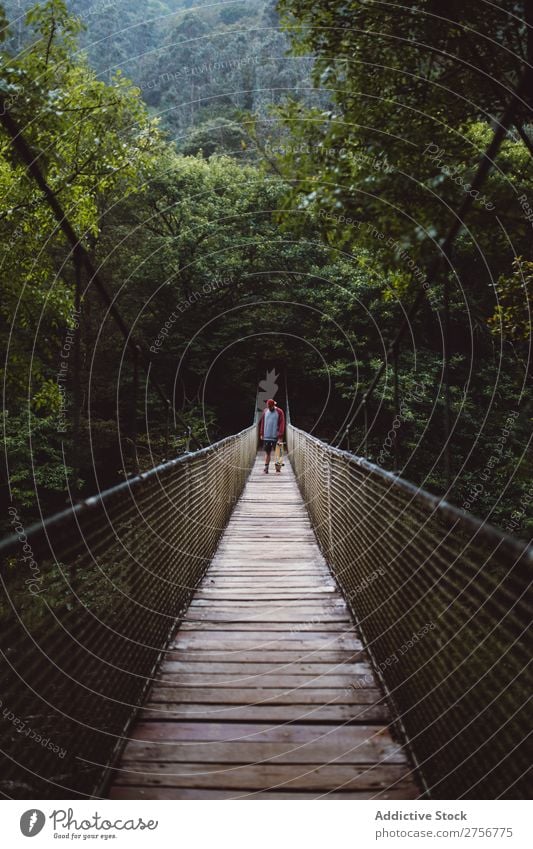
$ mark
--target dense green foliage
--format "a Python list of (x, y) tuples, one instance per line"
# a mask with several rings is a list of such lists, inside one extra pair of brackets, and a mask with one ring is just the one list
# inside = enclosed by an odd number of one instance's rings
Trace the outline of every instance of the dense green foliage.
[[(294, 93), (301, 99), (324, 100), (312, 88), (309, 78), (311, 62), (307, 57), (288, 57), (288, 38), (280, 29), (274, 0), (252, 0), (230, 3), (193, 2), (189, 0), (149, 0), (133, 3), (128, 0), (70, 0), (69, 9), (83, 26), (79, 41), (99, 79), (110, 82), (118, 69), (138, 87), (152, 115), (160, 117), (162, 126), (170, 131), (179, 148), (188, 153), (203, 149), (204, 155), (216, 150), (255, 159), (255, 150), (241, 124), (242, 113), (252, 111), (267, 120), (268, 107)], [(33, 5), (33, 0), (9, 0), (4, 4), (10, 21), (15, 21), (10, 39), (11, 48), (18, 51), (31, 38), (19, 15)]]
[[(116, 298), (119, 309), (146, 350), (152, 349), (154, 374), (201, 440), (213, 439), (250, 421), (257, 377), (265, 358), (262, 341), (255, 335), (257, 324), (275, 328), (280, 321), (261, 300), (270, 298), (273, 284), (264, 277), (278, 267), (281, 279), (294, 266), (308, 268), (314, 260), (306, 245), (280, 235), (274, 216), (284, 189), (278, 178), (268, 180), (254, 165), (243, 166), (226, 157), (183, 157), (163, 135), (140, 99), (139, 92), (118, 72), (109, 84), (99, 80), (86, 61), (76, 55), (75, 42), (79, 27), (59, 0), (50, 0), (27, 15), (30, 49), (14, 54), (10, 38), (5, 42), (2, 93), (7, 108), (38, 155), (39, 167)], [(2, 135), (1, 179), (4, 202), (0, 216), (4, 294), (0, 316), (7, 355), (4, 377), (6, 392), (4, 423), (8, 450), (4, 481), (11, 484), (10, 494), (36, 517), (38, 497), (44, 513), (63, 505), (76, 492), (79, 476), (85, 493), (134, 471), (132, 390), (133, 368), (122, 338), (92, 284), (82, 277), (79, 315), (76, 311), (73, 255), (44, 198), (13, 151), (9, 137)], [(162, 404), (149, 388), (148, 419), (141, 429), (138, 452), (141, 466), (147, 468), (185, 445), (181, 425), (166, 422)], [(231, 361), (215, 355), (248, 327), (250, 338), (231, 351)], [(171, 313), (175, 315), (172, 334), (157, 348)], [(140, 423), (144, 417), (141, 391), (136, 412)], [(73, 426), (79, 404), (79, 435)], [(205, 395), (204, 382), (218, 410)], [(277, 353), (287, 358), (283, 344)], [(79, 365), (73, 356), (78, 345)]]
[[(27, 17), (35, 37), (30, 48), (16, 56), (7, 55), (2, 80), (2, 94), (7, 108), (20, 124), (50, 186), (88, 247), (95, 247), (102, 208), (138, 189), (138, 175), (147, 164), (157, 133), (132, 87), (118, 76), (111, 87), (99, 82), (86, 64), (72, 60), (78, 26), (67, 14), (63, 4), (51, 2), (36, 8)], [(0, 183), (3, 202), (0, 217), (3, 289), (0, 317), (3, 336), (8, 345), (7, 364), (4, 374), (6, 397), (4, 412), (8, 437), (18, 441), (17, 460), (22, 460), (20, 437), (22, 421), (26, 421), (25, 431), (37, 441), (28, 441), (25, 468), (13, 479), (14, 493), (26, 502), (33, 497), (34, 471), (30, 460), (41, 447), (61, 461), (61, 435), (54, 417), (62, 417), (64, 381), (57, 380), (62, 355), (73, 349), (68, 337), (73, 323), (74, 298), (73, 273), (66, 244), (43, 197), (13, 151), (7, 136), (1, 138)], [(58, 471), (45, 477), (40, 470), (35, 477), (35, 484), (64, 493), (65, 483)]]
[[(77, 0), (69, 5), (87, 27), (86, 31), (59, 0), (47, 0), (5, 33), (1, 94), (36, 155), (38, 164), (151, 362), (151, 372), (199, 440), (205, 443), (249, 424), (258, 380), (270, 368), (287, 373), (294, 422), (336, 443), (379, 363), (435, 252), (435, 240), (446, 233), (491, 133), (489, 114), (499, 114), (521, 67), (511, 56), (528, 49), (516, 20), (462, 11), (443, 30), (424, 14), (399, 15), (395, 4), (282, 2), (288, 35), (280, 33), (272, 3), (198, 4), (179, 2), (101, 5)], [(139, 464), (144, 469), (184, 448), (183, 424), (170, 420), (143, 372), (135, 410), (132, 357), (93, 284), (82, 274), (78, 312), (73, 254), (45, 201), (14, 152), (8, 136), (0, 130), (0, 226), (3, 298), (0, 307), (0, 336), (6, 350), (4, 420), (7, 453), (3, 490), (32, 518), (135, 472), (135, 433)], [(532, 197), (527, 111), (523, 106), (455, 246), (451, 284), (451, 383), (454, 486), (450, 496), (468, 508), (506, 527), (527, 486), (524, 448), (530, 435), (531, 397), (525, 387), (530, 334), (528, 288), (531, 284), (531, 222), (521, 197)], [(390, 447), (386, 438), (395, 420), (391, 367), (370, 405), (368, 438), (359, 419), (350, 432), (350, 448), (392, 469), (396, 444), (401, 474), (437, 492), (443, 491), (442, 268), (400, 351), (400, 414)], [(477, 55), (480, 67), (492, 57), (489, 35), (500, 44), (503, 87), (468, 69)], [(443, 14), (438, 3), (419, 3), (417, 10)], [(300, 56), (283, 59), (290, 38)], [(311, 95), (306, 77), (311, 67), (316, 90)], [(515, 531), (523, 536), (528, 524), (521, 518)], [(16, 4), (6, 3), (9, 19)]]
[[(326, 241), (364, 260), (382, 282), (381, 294), (391, 305), (397, 325), (424, 280), (427, 268), (468, 194), (475, 199), (451, 255), (451, 268), (442, 265), (400, 351), (400, 385), (406, 398), (414, 381), (429, 388), (398, 430), (401, 465), (407, 463), (404, 473), (441, 491), (444, 484), (441, 468), (432, 468), (430, 459), (443, 442), (443, 393), (437, 390), (442, 378), (442, 284), (447, 273), (450, 284), (450, 389), (454, 427), (452, 445), (453, 501), (464, 503), (482, 475), (496, 445), (506, 446), (474, 499), (474, 512), (487, 513), (503, 492), (503, 505), (496, 506), (493, 518), (505, 515), (510, 504), (521, 499), (529, 482), (523, 450), (530, 438), (531, 396), (527, 387), (531, 320), (531, 231), (532, 141), (529, 85), (514, 114), (511, 130), (482, 189), (473, 190), (471, 184), (482, 154), (492, 137), (492, 122), (503, 113), (523, 71), (525, 55), (533, 56), (524, 21), (523, 3), (465, 4), (422, 0), (407, 7), (400, 3), (332, 2), (316, 4), (310, 0), (280, 0), (284, 21), (299, 54), (315, 54), (314, 83), (330, 90), (332, 109), (307, 108), (296, 99), (281, 112), (291, 136), (276, 165), (294, 187), (285, 198), (284, 209), (301, 209), (302, 232), (311, 220)], [(372, 458), (383, 459), (383, 417), (394, 422), (390, 388), (375, 395), (368, 417), (374, 420), (367, 449)], [(510, 436), (499, 442), (510, 412), (520, 410)], [(386, 342), (391, 340), (391, 327), (380, 323)], [(371, 375), (363, 370), (360, 389), (364, 390)], [(349, 373), (345, 391), (350, 391), (356, 379)], [(381, 361), (384, 352), (371, 345), (376, 360)]]

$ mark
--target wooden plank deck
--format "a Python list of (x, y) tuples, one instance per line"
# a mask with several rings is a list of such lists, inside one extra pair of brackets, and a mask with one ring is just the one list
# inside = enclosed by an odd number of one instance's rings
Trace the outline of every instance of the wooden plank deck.
[(320, 551), (287, 457), (282, 473), (265, 475), (260, 454), (222, 538), (214, 558), (167, 653), (115, 771), (108, 796), (119, 799), (227, 799), (258, 798), (413, 799), (419, 795), (406, 755), (388, 732), (389, 713), (343, 599)]

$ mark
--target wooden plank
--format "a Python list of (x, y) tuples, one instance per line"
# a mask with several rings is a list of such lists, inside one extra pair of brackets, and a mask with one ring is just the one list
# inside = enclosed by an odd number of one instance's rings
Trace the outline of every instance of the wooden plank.
[[(258, 624), (255, 629), (251, 631), (241, 627), (238, 623), (233, 627), (222, 622), (216, 637), (208, 635), (203, 638), (201, 629), (180, 629), (174, 643), (169, 648), (174, 648), (178, 646), (182, 649), (200, 645), (206, 648), (235, 649), (235, 641), (242, 641), (241, 649), (258, 648), (268, 645), (272, 648), (284, 649), (289, 648), (293, 650), (299, 649), (320, 648), (331, 651), (340, 648), (356, 650), (362, 650), (362, 645), (355, 635), (356, 631), (348, 629), (339, 629), (333, 633), (321, 630), (318, 624), (311, 634), (305, 631), (293, 632), (287, 622), (284, 631), (276, 635), (265, 634)], [(290, 646), (284, 645), (286, 641)], [(217, 645), (218, 640), (222, 641)]]
[(387, 764), (403, 764), (405, 759), (399, 745), (393, 743), (388, 735), (380, 739), (378, 734), (365, 738), (361, 736), (350, 744), (345, 744), (329, 739), (314, 739), (307, 743), (236, 740), (225, 742), (168, 742), (146, 743), (137, 741), (129, 742), (123, 753), (122, 763), (125, 767), (130, 762), (146, 762), (149, 769), (152, 764), (175, 764), (178, 771), (181, 764), (190, 763), (260, 764), (268, 761), (273, 764), (326, 764), (331, 762), (356, 765), (383, 762)]
[(331, 581), (332, 577), (324, 560), (317, 557), (312, 547), (312, 542), (306, 543), (296, 540), (292, 542), (287, 541), (282, 550), (277, 551), (277, 547), (273, 545), (276, 554), (275, 558), (262, 560), (257, 563), (262, 551), (270, 543), (259, 543), (254, 540), (233, 540), (230, 547), (219, 549), (209, 568), (215, 573), (227, 570), (245, 570), (252, 571), (259, 577), (265, 573), (270, 573), (275, 577), (276, 573), (280, 573), (294, 569), (307, 569), (309, 573), (321, 573)]
[(252, 705), (240, 705), (160, 702), (145, 705), (138, 716), (142, 720), (157, 720), (161, 719), (214, 721), (240, 722), (244, 721), (265, 722), (320, 722), (348, 723), (354, 722), (367, 724), (371, 722), (386, 723), (390, 718), (387, 706), (383, 703), (367, 705), (349, 705), (341, 704), (319, 705), (310, 705), (306, 703), (283, 705), (268, 703)]
[(278, 592), (292, 589), (303, 594), (314, 594), (326, 592), (337, 594), (337, 588), (326, 576), (321, 580), (317, 579), (311, 582), (309, 580), (309, 575), (301, 576), (272, 575), (268, 577), (261, 577), (254, 573), (249, 576), (242, 576), (234, 575), (229, 578), (223, 575), (211, 576), (198, 587), (198, 592), (203, 593), (216, 590), (225, 592), (237, 591), (239, 584), (244, 592), (253, 593), (254, 598), (262, 590)]
[(254, 631), (241, 630), (212, 633), (208, 631), (180, 631), (179, 647), (184, 650), (204, 648), (208, 650), (213, 649), (222, 649), (234, 655), (253, 650), (260, 651), (289, 648), (307, 651), (318, 651), (323, 648), (331, 650), (341, 646), (354, 650), (362, 649), (361, 643), (349, 634), (343, 635), (336, 632), (321, 631), (309, 634), (304, 631), (294, 632), (284, 631), (277, 637), (276, 632)]
[(225, 553), (223, 547), (213, 560), (213, 571), (220, 571), (233, 568), (240, 569), (246, 568), (260, 575), (265, 572), (275, 574), (287, 570), (295, 569), (317, 571), (326, 575), (326, 565), (323, 560), (318, 559), (309, 550), (309, 556), (307, 556), (308, 547), (302, 545), (301, 541), (296, 541), (292, 544), (286, 544), (283, 551), (276, 554), (276, 558), (272, 563), (267, 561), (256, 564), (260, 550), (256, 542), (239, 543), (235, 540)]
[(302, 501), (299, 503), (293, 502), (291, 506), (287, 504), (271, 505), (267, 511), (264, 504), (255, 504), (251, 501), (244, 505), (237, 504), (235, 508), (232, 516), (235, 520), (232, 524), (233, 528), (238, 531), (250, 524), (259, 525), (265, 530), (265, 525), (261, 523), (264, 518), (270, 518), (274, 519), (281, 518), (285, 527), (286, 523), (293, 521), (298, 521), (298, 525), (302, 527), (311, 527), (308, 515)]
[[(291, 602), (295, 607), (313, 604), (319, 605), (328, 602), (328, 592), (312, 594), (306, 593), (301, 590), (269, 590), (265, 589), (261, 590), (255, 590), (255, 608), (264, 605), (271, 609), (278, 609), (278, 602)], [(198, 592), (199, 598), (206, 601), (213, 601), (215, 609), (225, 604), (230, 610), (232, 604), (238, 604), (246, 599), (246, 592), (244, 588), (238, 591), (215, 589), (210, 592)], [(337, 610), (347, 614), (347, 610), (337, 606)]]
[(182, 673), (160, 670), (154, 679), (158, 686), (171, 687), (211, 688), (230, 687), (262, 689), (281, 688), (289, 689), (300, 688), (328, 689), (345, 688), (360, 689), (369, 685), (369, 673), (358, 675), (352, 673), (344, 675), (310, 673), (297, 675), (291, 671), (286, 674), (278, 673), (263, 674), (253, 673), (244, 666), (238, 673)]
[[(275, 609), (267, 612), (255, 611), (252, 607), (249, 612), (245, 610), (212, 611), (208, 609), (204, 612), (192, 611), (184, 621), (193, 628), (207, 622), (216, 623), (221, 629), (234, 630), (234, 626), (247, 623), (254, 625), (256, 630), (269, 623), (276, 623), (284, 625), (286, 631), (298, 630), (302, 631), (311, 629), (318, 632), (331, 630), (327, 628), (322, 628), (322, 624), (336, 623), (338, 632), (343, 634), (356, 632), (353, 625), (345, 615), (325, 612), (318, 609), (313, 611), (305, 610), (299, 613)], [(188, 627), (181, 630), (187, 631)]]
[(347, 612), (346, 605), (343, 600), (333, 597), (318, 600), (313, 602), (303, 599), (284, 601), (274, 604), (268, 604), (262, 599), (250, 598), (246, 600), (240, 599), (230, 603), (223, 600), (219, 600), (215, 597), (211, 599), (194, 598), (189, 607), (188, 612), (199, 609), (218, 610), (236, 610), (240, 609), (244, 610), (255, 609), (259, 611), (269, 612), (273, 609), (279, 610), (284, 609), (290, 612), (294, 611), (303, 612), (307, 610), (312, 613), (317, 610), (332, 612), (338, 611)]
[(337, 597), (338, 591), (331, 583), (331, 576), (320, 574), (310, 574), (308, 570), (292, 572), (277, 571), (269, 574), (261, 575), (249, 570), (245, 572), (231, 572), (229, 568), (224, 572), (219, 574), (213, 573), (213, 583), (203, 583), (198, 588), (199, 592), (210, 589), (221, 589), (225, 591), (230, 591), (240, 587), (250, 593), (249, 598), (256, 598), (254, 590), (283, 590), (293, 588), (303, 593), (310, 592), (319, 592), (326, 588)]
[(320, 764), (295, 766), (291, 764), (245, 764), (232, 767), (224, 763), (155, 764), (153, 769), (148, 770), (145, 763), (130, 761), (125, 768), (120, 767), (120, 781), (123, 786), (138, 784), (141, 776), (144, 785), (187, 787), (194, 781), (194, 785), (199, 788), (217, 787), (222, 782), (225, 789), (269, 789), (275, 787), (284, 787), (294, 789), (336, 789), (340, 786), (353, 789), (381, 790), (407, 777), (407, 768), (403, 765), (392, 764), (384, 766), (379, 764), (361, 765), (354, 764), (333, 766)]
[[(268, 574), (260, 574), (253, 568), (253, 564), (240, 562), (234, 566), (230, 563), (219, 568), (210, 567), (200, 586), (210, 586), (212, 581), (215, 585), (220, 583), (232, 585), (239, 582), (246, 583), (246, 587), (251, 590), (256, 586), (265, 585), (269, 588), (279, 583), (285, 586), (288, 580), (294, 581), (296, 586), (304, 587), (310, 591), (319, 585), (327, 585), (337, 589), (330, 573), (325, 572), (321, 567), (309, 567), (305, 570), (303, 564), (295, 560), (279, 566), (275, 569), (270, 569)], [(300, 569), (293, 575), (292, 571), (295, 565)], [(309, 580), (312, 575), (314, 580)]]
[(252, 617), (246, 619), (242, 617), (232, 618), (222, 616), (215, 619), (204, 619), (196, 618), (184, 621), (180, 627), (180, 632), (189, 633), (195, 631), (219, 631), (230, 632), (235, 630), (240, 632), (257, 631), (259, 621), (263, 633), (271, 632), (294, 633), (309, 633), (319, 627), (321, 632), (330, 632), (338, 635), (340, 627), (343, 633), (357, 633), (351, 630), (352, 626), (349, 621), (337, 619), (333, 621), (321, 621), (318, 626), (314, 618), (300, 622), (262, 620)]
[(235, 581), (239, 579), (247, 582), (248, 588), (252, 590), (256, 581), (258, 585), (265, 584), (270, 586), (272, 581), (283, 581), (294, 580), (310, 589), (318, 583), (331, 583), (331, 576), (318, 567), (313, 567), (297, 561), (287, 561), (274, 569), (270, 567), (259, 570), (255, 570), (249, 562), (236, 562), (233, 558), (230, 563), (221, 563), (221, 568), (208, 573), (209, 577), (215, 579), (224, 579), (228, 581)]
[(313, 531), (309, 522), (305, 522), (303, 516), (297, 517), (283, 516), (283, 536), (268, 527), (265, 523), (270, 520), (279, 518), (274, 514), (270, 516), (263, 513), (252, 522), (248, 521), (237, 515), (233, 516), (234, 522), (229, 525), (225, 534), (223, 544), (227, 545), (232, 539), (247, 538), (258, 536), (263, 539), (273, 539), (282, 548), (286, 540), (296, 535), (304, 537), (309, 540), (313, 540)]
[(278, 725), (242, 723), (192, 722), (176, 722), (161, 721), (157, 722), (140, 722), (136, 724), (131, 739), (143, 743), (168, 741), (197, 742), (226, 742), (240, 740), (278, 742), (309, 743), (315, 740), (328, 740), (348, 748), (353, 744), (374, 734), (387, 735), (387, 727), (382, 725), (334, 726), (330, 724), (284, 724)]
[[(338, 593), (337, 588), (331, 585), (331, 577), (318, 574), (309, 574), (308, 570), (300, 572), (294, 572), (290, 573), (278, 572), (265, 575), (259, 575), (253, 572), (228, 572), (213, 576), (214, 582), (201, 584), (198, 588), (199, 592), (214, 589), (229, 592), (240, 589), (248, 592), (249, 596), (254, 598), (259, 597), (262, 591), (282, 592), (286, 591), (297, 591), (304, 595), (310, 593), (320, 593), (326, 590), (334, 596)], [(256, 597), (255, 589), (260, 594)]]
[[(290, 598), (300, 598), (319, 599), (331, 594), (336, 594), (336, 588), (330, 585), (317, 583), (315, 588), (309, 589), (307, 585), (288, 579), (272, 582), (263, 580), (253, 582), (254, 597), (259, 600), (279, 596), (286, 596)], [(227, 597), (231, 599), (236, 599), (249, 597), (252, 582), (245, 578), (229, 582), (219, 582), (203, 586), (196, 591), (200, 598), (209, 598), (213, 595), (217, 595), (223, 599)]]
[(263, 791), (215, 790), (192, 788), (172, 788), (157, 786), (120, 785), (116, 784), (112, 787), (108, 798), (114, 799), (181, 800), (263, 800), (316, 800), (320, 801), (335, 800), (389, 800), (419, 798), (413, 785), (406, 778), (390, 789), (369, 791), (323, 791), (317, 790), (313, 792), (301, 791), (290, 792), (271, 790)]
[[(255, 588), (255, 600), (274, 607), (273, 602), (281, 601), (304, 602), (320, 602), (326, 599), (335, 590), (326, 590), (310, 593), (302, 588), (285, 588), (281, 587), (269, 588), (267, 586)], [(242, 585), (236, 589), (230, 587), (220, 588), (214, 588), (210, 591), (202, 590), (198, 591), (199, 598), (207, 600), (213, 599), (222, 602), (237, 602), (246, 598), (247, 592), (246, 587)]]
[[(251, 541), (256, 539), (265, 540), (272, 540), (275, 545), (275, 553), (279, 547), (280, 553), (298, 538), (312, 544), (316, 538), (311, 526), (305, 524), (300, 520), (291, 522), (288, 517), (283, 522), (283, 537), (278, 530), (269, 529), (267, 523), (272, 521), (264, 516), (259, 518), (256, 522), (245, 527), (243, 520), (235, 520), (240, 523), (240, 527), (235, 527), (230, 522), (221, 542), (220, 551), (238, 541), (249, 545)], [(276, 559), (273, 553), (272, 560)], [(257, 554), (257, 545), (255, 549)]]
[[(349, 622), (353, 629), (353, 625), (347, 611), (339, 607), (329, 606), (319, 599), (317, 604), (310, 608), (309, 602), (300, 598), (296, 599), (270, 599), (266, 596), (257, 604), (251, 604), (247, 607), (235, 602), (235, 607), (231, 606), (235, 601), (226, 599), (220, 599), (211, 606), (188, 608), (185, 621), (204, 621), (210, 617), (214, 621), (218, 618), (235, 616), (244, 617), (252, 615), (256, 618), (262, 615), (264, 619), (258, 621), (277, 621), (271, 618), (277, 614), (283, 618), (278, 621), (298, 622), (297, 618), (291, 619), (287, 617), (292, 616), (314, 621), (316, 616), (320, 616), (324, 622), (333, 621)], [(292, 602), (292, 607), (282, 606), (278, 602)]]
[(238, 658), (224, 650), (183, 650), (170, 650), (164, 653), (165, 660), (187, 663), (217, 663), (221, 662), (228, 663), (258, 663), (271, 664), (294, 663), (299, 662), (304, 663), (315, 662), (337, 664), (351, 661), (356, 662), (366, 660), (366, 654), (362, 649), (358, 650), (343, 649), (314, 651), (302, 650), (244, 650), (240, 652)]
[(239, 580), (247, 583), (249, 589), (252, 589), (254, 583), (270, 585), (270, 581), (278, 579), (286, 582), (292, 580), (299, 582), (303, 580), (308, 587), (319, 581), (325, 582), (332, 577), (321, 570), (311, 570), (305, 565), (297, 563), (273, 570), (265, 570), (259, 573), (253, 570), (250, 564), (234, 565), (230, 564), (219, 572), (207, 573), (215, 578), (223, 576), (229, 580)]
[(258, 545), (252, 541), (246, 544), (234, 542), (231, 548), (224, 552), (222, 549), (212, 562), (213, 573), (222, 572), (233, 569), (240, 570), (246, 569), (252, 571), (260, 577), (262, 573), (269, 573), (273, 575), (294, 569), (307, 570), (306, 574), (310, 572), (318, 572), (326, 576), (328, 575), (326, 565), (322, 560), (316, 559), (308, 547), (296, 542), (288, 550), (286, 546), (283, 551), (276, 555), (275, 561), (266, 561), (256, 565), (259, 554)]
[[(251, 556), (257, 559), (260, 556), (264, 558), (264, 549), (270, 545), (275, 553), (270, 562), (266, 559), (262, 559), (257, 568), (271, 568), (278, 563), (278, 537), (274, 534), (270, 535), (261, 533), (259, 530), (255, 532), (250, 531), (246, 536), (230, 534), (218, 552), (218, 561), (226, 555), (229, 560), (239, 556)], [(306, 533), (295, 529), (291, 532), (287, 531), (284, 540), (283, 546), (279, 551), (279, 556), (293, 558), (297, 548), (300, 560), (304, 554), (307, 546), (311, 547), (317, 541), (313, 531)]]
[(366, 704), (379, 702), (383, 697), (378, 689), (365, 687), (350, 688), (340, 687), (336, 688), (290, 687), (267, 688), (255, 687), (246, 688), (241, 686), (221, 688), (181, 687), (158, 683), (149, 696), (148, 705), (162, 702), (185, 703), (218, 703), (244, 705), (269, 704), (291, 704), (304, 702), (308, 705), (345, 704)]
[[(257, 600), (265, 603), (277, 601), (319, 601), (335, 590), (332, 589), (317, 590), (313, 592), (309, 592), (301, 588), (289, 588), (285, 589), (281, 587), (272, 589), (265, 586), (263, 587), (254, 587), (254, 595)], [(211, 588), (207, 588), (197, 591), (198, 598), (209, 600), (211, 599), (223, 602), (227, 602), (238, 601), (246, 598), (250, 591), (244, 586), (236, 589), (215, 587)]]
[(294, 675), (341, 675), (351, 676), (371, 674), (371, 668), (369, 662), (336, 662), (330, 663), (308, 662), (301, 662), (299, 659), (295, 661), (261, 662), (203, 661), (180, 661), (164, 660), (159, 668), (158, 674), (176, 673), (187, 674), (195, 678), (207, 674), (257, 674), (266, 675), (272, 673), (284, 673), (289, 672)]
[[(213, 559), (214, 566), (218, 566), (222, 560), (233, 562), (245, 561), (251, 557), (259, 569), (275, 569), (295, 562), (303, 564), (306, 560), (311, 568), (326, 568), (327, 564), (316, 548), (316, 539), (313, 534), (300, 535), (294, 538), (289, 535), (284, 539), (283, 547), (278, 549), (275, 537), (271, 537), (255, 534), (249, 537), (235, 537), (230, 540), (224, 537)], [(267, 559), (264, 555), (264, 551), (271, 546), (275, 556)], [(272, 540), (272, 542), (264, 542), (265, 540)], [(304, 535), (306, 540), (301, 542)], [(259, 538), (262, 542), (257, 542)]]
[(326, 576), (322, 580), (316, 579), (310, 583), (308, 575), (302, 576), (295, 576), (274, 575), (263, 579), (254, 573), (249, 576), (232, 576), (228, 578), (223, 575), (209, 577), (198, 587), (197, 591), (200, 595), (217, 591), (225, 593), (232, 592), (239, 592), (239, 587), (242, 592), (252, 593), (254, 598), (261, 595), (261, 591), (278, 592), (289, 591), (306, 595), (312, 595), (326, 593), (332, 593), (337, 595), (337, 588)]
[(311, 616), (315, 613), (323, 613), (333, 616), (340, 614), (345, 617), (349, 614), (345, 604), (341, 604), (338, 599), (330, 598), (312, 600), (300, 599), (290, 599), (286, 601), (277, 601), (271, 602), (261, 598), (252, 600), (240, 599), (228, 602), (223, 599), (212, 598), (214, 599), (199, 599), (188, 607), (187, 615), (205, 615), (209, 613), (236, 613), (250, 611), (260, 615), (275, 612), (296, 613), (303, 613)]
[(220, 550), (212, 562), (213, 573), (236, 569), (248, 569), (259, 576), (263, 573), (267, 572), (273, 575), (296, 568), (316, 572), (327, 575), (326, 565), (322, 560), (316, 559), (308, 547), (296, 542), (288, 550), (285, 546), (284, 551), (276, 555), (275, 561), (266, 561), (254, 567), (260, 553), (257, 544), (251, 541), (247, 543), (240, 543), (234, 542), (231, 548), (226, 551)]
[[(266, 611), (262, 608), (256, 610), (252, 607), (248, 610), (238, 609), (217, 612), (217, 610), (208, 609), (204, 612), (190, 611), (184, 620), (184, 624), (200, 624), (204, 622), (220, 623), (221, 627), (225, 624), (254, 623), (256, 628), (270, 622), (285, 623), (287, 630), (293, 630), (288, 626), (293, 625), (295, 630), (306, 630), (305, 626), (307, 623), (307, 628), (314, 626), (313, 630), (322, 631), (321, 624), (327, 622), (336, 623), (340, 632), (353, 631), (353, 626), (349, 619), (346, 615), (330, 613), (319, 608), (315, 609), (303, 608), (299, 612), (275, 608)], [(181, 629), (186, 631), (187, 627)]]

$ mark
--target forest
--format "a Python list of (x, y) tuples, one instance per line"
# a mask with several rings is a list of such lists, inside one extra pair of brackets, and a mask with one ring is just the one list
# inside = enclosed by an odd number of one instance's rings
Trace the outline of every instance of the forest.
[[(0, 311), (3, 402), (2, 497), (31, 522), (187, 450), (191, 432), (196, 445), (206, 445), (251, 424), (258, 382), (273, 372), (282, 395), (286, 381), (292, 422), (324, 440), (363, 456), (521, 538), (530, 533), (531, 325), (533, 266), (533, 83), (521, 78), (523, 61), (533, 62), (533, 36), (523, 23), (528, 4), (417, 0), (411, 4), (297, 0), (235, 2), (55, 0), (35, 4), (11, 0), (0, 5), (2, 71), (0, 82), (0, 225), (2, 284)], [(88, 255), (110, 300), (86, 271), (34, 174), (37, 170)], [(475, 177), (499, 127), (503, 135), (479, 187)], [(407, 314), (410, 322), (392, 362), (388, 347)], [(380, 367), (384, 375), (360, 414), (353, 418)], [(460, 218), (460, 226), (440, 263), (440, 245)], [(21, 138), (37, 164), (31, 174), (21, 154)], [(408, 314), (425, 284), (419, 308)]]

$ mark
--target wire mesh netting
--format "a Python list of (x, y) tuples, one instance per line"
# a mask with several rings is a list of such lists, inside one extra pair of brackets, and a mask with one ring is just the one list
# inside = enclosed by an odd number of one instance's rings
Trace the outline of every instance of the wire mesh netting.
[(124, 733), (144, 699), (154, 671), (171, 636), (209, 562), (254, 461), (257, 445), (256, 427), (252, 426), (207, 448), (179, 458), (90, 499), (25, 532), (13, 507), (11, 511), (16, 535), (0, 545), (2, 586), (1, 629), (2, 668), (1, 723), (3, 761), (0, 788), (10, 798), (84, 797), (101, 793), (108, 767), (121, 747)]
[(387, 691), (400, 733), (410, 748), (429, 796), (436, 798), (531, 798), (531, 749), (527, 744), (531, 713), (531, 642), (532, 600), (527, 595), (531, 579), (532, 549), (514, 540), (363, 459), (331, 447), (291, 425), (287, 435), (289, 454), (321, 547), (349, 603), (376, 670)]

